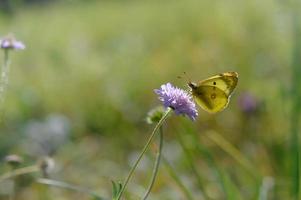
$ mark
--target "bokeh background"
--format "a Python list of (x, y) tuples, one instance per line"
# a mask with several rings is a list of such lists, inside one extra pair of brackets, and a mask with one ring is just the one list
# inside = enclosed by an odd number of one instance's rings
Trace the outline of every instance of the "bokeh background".
[[(211, 115), (199, 109), (199, 118), (194, 122), (180, 116), (171, 116), (164, 127), (164, 156), (169, 164), (162, 163), (156, 183), (149, 199), (295, 199), (299, 197), (299, 141), (298, 137), (301, 96), (300, 88), (301, 60), (300, 4), (296, 1), (254, 0), (247, 1), (185, 0), (103, 1), (91, 0), (59, 0), (55, 1), (1, 0), (0, 5), (0, 36), (12, 33), (27, 46), (25, 51), (10, 52), (11, 63), (9, 77), (9, 85), (5, 94), (5, 101), (1, 112), (0, 135), (0, 174), (13, 170), (5, 160), (6, 155), (16, 154), (24, 160), (19, 167), (34, 165), (46, 156), (52, 157), (55, 165), (49, 174), (50, 178), (91, 189), (107, 199), (111, 197), (111, 180), (124, 180), (131, 166), (147, 139), (153, 127), (144, 121), (148, 111), (160, 104), (153, 90), (168, 82), (187, 90), (187, 78), (177, 79), (184, 71), (191, 80), (197, 81), (222, 72), (235, 71), (239, 73), (239, 83), (227, 109), (215, 115)], [(1, 182), (0, 199), (92, 199), (87, 194), (39, 184), (35, 180), (41, 173), (31, 173), (12, 181)], [(152, 169), (155, 151), (154, 146), (144, 158), (128, 188), (125, 199), (139, 199), (145, 191)]]

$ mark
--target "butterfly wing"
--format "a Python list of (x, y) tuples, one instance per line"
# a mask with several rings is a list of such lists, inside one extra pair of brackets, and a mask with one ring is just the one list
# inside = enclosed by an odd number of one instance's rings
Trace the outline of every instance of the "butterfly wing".
[(228, 98), (234, 90), (238, 82), (238, 74), (235, 72), (227, 72), (209, 78), (199, 82), (198, 85), (199, 86), (211, 86), (216, 87), (221, 90), (225, 93)]
[(225, 92), (216, 87), (212, 86), (210, 86), (202, 85), (192, 90), (192, 94), (194, 99), (199, 106), (206, 111), (210, 113), (214, 113), (218, 112), (222, 110), (227, 106), (228, 102), (229, 102), (228, 97)]
[(190, 86), (192, 90), (192, 94), (194, 98), (198, 105), (204, 109), (206, 111), (210, 113), (215, 113), (221, 111), (228, 105), (229, 99), (237, 84), (238, 80), (238, 74), (235, 72), (227, 72), (209, 78), (199, 82), (198, 84), (194, 85), (193, 84)]

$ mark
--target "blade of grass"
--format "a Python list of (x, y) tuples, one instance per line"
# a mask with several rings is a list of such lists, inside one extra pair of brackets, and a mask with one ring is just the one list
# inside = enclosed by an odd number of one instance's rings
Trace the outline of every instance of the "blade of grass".
[(183, 136), (182, 135), (183, 131), (179, 132), (177, 132), (176, 136), (182, 148), (185, 155), (186, 160), (194, 175), (196, 179), (198, 187), (202, 192), (204, 195), (205, 199), (208, 199), (208, 197), (205, 191), (205, 189), (203, 185), (203, 181), (201, 176), (196, 166), (195, 165), (195, 159), (193, 155), (192, 150), (189, 148), (188, 147), (184, 140)]
[(83, 193), (87, 194), (96, 199), (102, 200), (105, 199), (101, 197), (93, 191), (89, 190), (89, 189), (78, 186), (64, 182), (50, 179), (43, 178), (39, 178), (35, 181), (38, 183), (50, 186), (52, 186), (56, 187), (70, 190), (75, 191), (82, 193)]
[(12, 171), (6, 173), (0, 176), (0, 182), (4, 181), (5, 180), (13, 178), (17, 176), (28, 174), (40, 171), (40, 170), (39, 166), (35, 165), (30, 166), (16, 169)]
[[(226, 180), (223, 172), (218, 166), (210, 152), (204, 147), (200, 144), (198, 144), (197, 147), (197, 151), (204, 156), (211, 169), (214, 171), (215, 175), (219, 181), (221, 187), (224, 193), (227, 200), (233, 200), (240, 199), (242, 198), (237, 198), (235, 197), (240, 196), (238, 188), (237, 191), (236, 189), (237, 195), (235, 195), (233, 194), (233, 190), (230, 188), (234, 188), (233, 183), (232, 183), (230, 178), (229, 178)], [(199, 140), (194, 140), (197, 141)]]
[[(291, 168), (292, 174), (292, 193), (293, 199), (300, 199), (300, 159), (299, 134), (299, 125), (301, 106), (301, 87), (300, 89), (301, 81), (300, 77), (301, 71), (301, 64), (300, 60), (301, 50), (301, 41), (300, 36), (301, 32), (299, 16), (299, 9), (297, 9), (292, 13), (293, 25), (293, 33), (294, 35), (293, 40), (294, 42), (292, 64), (292, 87), (291, 92), (292, 98), (291, 123), (291, 150), (290, 154), (292, 157), (292, 164)], [(301, 5), (296, 2), (295, 8)]]
[(207, 133), (206, 132), (206, 136), (215, 143), (222, 149), (227, 153), (236, 161), (247, 171), (257, 180), (259, 180), (259, 175), (255, 172), (257, 171), (256, 169), (251, 162), (242, 155), (239, 150), (235, 147), (222, 136), (216, 132), (215, 131), (211, 131)]
[(164, 165), (169, 174), (173, 179), (181, 190), (185, 196), (186, 198), (184, 199), (190, 200), (194, 200), (193, 195), (191, 193), (182, 182), (180, 178), (175, 171), (171, 165), (164, 156), (163, 159)]
[(260, 188), (260, 192), (259, 195), (258, 200), (267, 200), (269, 199), (268, 196), (269, 191), (273, 189), (274, 185), (274, 179), (271, 177), (264, 177), (262, 181), (262, 184)]
[[(195, 130), (188, 130), (187, 133), (192, 137), (191, 141), (193, 142), (193, 146), (195, 147), (195, 154), (203, 156), (210, 168), (213, 172), (217, 179), (221, 189), (224, 193), (225, 199), (230, 200), (242, 199), (241, 195), (238, 188), (237, 188), (231, 180), (229, 176), (225, 177), (226, 176), (224, 172), (219, 168), (210, 151), (202, 145), (199, 141), (199, 136), (197, 131)], [(234, 189), (232, 188), (236, 188), (235, 190), (236, 194), (233, 194)]]
[(225, 172), (223, 172), (221, 171), (220, 173), (222, 181), (223, 187), (225, 188), (226, 194), (226, 199), (231, 200), (243, 199), (240, 194), (238, 187), (234, 184), (229, 175)]

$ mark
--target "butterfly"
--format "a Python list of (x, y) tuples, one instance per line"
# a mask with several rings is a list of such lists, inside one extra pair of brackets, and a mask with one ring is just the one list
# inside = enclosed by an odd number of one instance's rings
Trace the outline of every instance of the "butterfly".
[(229, 102), (231, 95), (236, 87), (238, 82), (238, 72), (226, 72), (221, 74), (213, 76), (207, 79), (203, 80), (198, 83), (189, 82), (188, 85), (190, 87), (192, 96), (196, 102), (201, 108), (210, 113), (214, 113), (219, 112), (226, 108)]

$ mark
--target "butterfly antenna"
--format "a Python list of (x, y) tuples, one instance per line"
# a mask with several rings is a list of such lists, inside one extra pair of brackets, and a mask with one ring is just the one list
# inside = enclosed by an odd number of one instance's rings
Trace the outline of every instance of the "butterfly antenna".
[[(188, 84), (188, 85), (188, 87), (191, 82), (190, 76), (189, 78), (185, 71), (184, 70), (182, 77), (181, 75), (177, 76), (178, 80), (179, 79), (185, 78)], [(185, 84), (186, 85), (187, 87), (187, 84)]]
[(188, 83), (192, 82), (191, 81), (191, 78), (189, 77), (185, 71), (184, 70), (183, 74), (185, 77), (187, 81), (188, 79)]
[[(182, 75), (178, 75), (177, 77), (178, 79), (182, 79), (184, 77)], [(186, 74), (184, 73), (183, 73), (184, 75)]]

